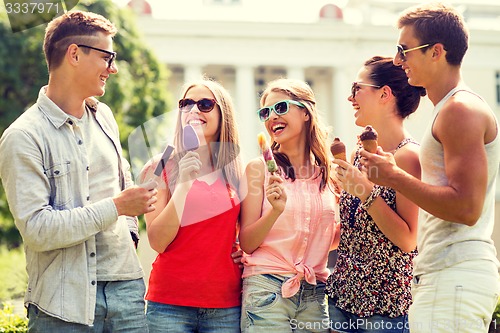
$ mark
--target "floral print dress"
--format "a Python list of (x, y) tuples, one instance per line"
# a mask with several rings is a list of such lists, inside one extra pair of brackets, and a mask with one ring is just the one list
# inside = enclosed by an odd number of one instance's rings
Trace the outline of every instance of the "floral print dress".
[[(418, 252), (406, 253), (393, 244), (380, 230), (369, 214), (360, 205), (360, 199), (342, 190), (339, 204), (341, 225), (341, 234), (336, 265), (326, 284), (326, 292), (335, 306), (360, 317), (369, 317), (375, 315), (387, 316), (392, 318), (407, 314), (411, 303), (410, 284), (412, 279), (413, 259)], [(392, 210), (396, 210), (396, 193), (393, 189), (386, 187), (381, 187), (381, 196)], [(354, 166), (358, 166), (360, 160), (360, 145), (355, 154)], [(417, 143), (409, 138), (402, 141), (398, 146), (395, 151), (409, 143)]]

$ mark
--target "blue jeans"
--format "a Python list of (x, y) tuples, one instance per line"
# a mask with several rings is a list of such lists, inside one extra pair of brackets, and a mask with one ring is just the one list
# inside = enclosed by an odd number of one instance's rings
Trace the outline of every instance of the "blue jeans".
[(406, 315), (393, 318), (385, 316), (375, 315), (369, 317), (363, 318), (334, 306), (332, 302), (329, 302), (329, 312), (331, 328), (333, 332), (342, 333), (408, 333), (409, 329), (408, 316)]
[(145, 314), (145, 304), (144, 300), (145, 286), (143, 278), (137, 280), (102, 282), (97, 282), (97, 299), (95, 309), (95, 314), (94, 325), (92, 326), (67, 322), (51, 316), (41, 311), (34, 305), (30, 304), (28, 308), (28, 332), (33, 333), (113, 333), (117, 332), (130, 333), (147, 333), (148, 329)]
[(280, 275), (266, 274), (247, 277), (243, 281), (243, 300), (241, 322), (241, 326), (242, 332), (248, 333), (253, 332), (272, 332), (276, 333), (289, 332), (329, 332), (328, 311), (325, 291), (325, 284), (320, 282), (315, 285), (309, 284), (303, 280), (297, 294), (289, 298), (283, 298), (281, 292), (281, 287), (286, 278)]
[(240, 333), (240, 319), (241, 307), (221, 308), (203, 308), (182, 306), (172, 305), (148, 301), (147, 306), (147, 318), (150, 333), (170, 332), (177, 333), (186, 333), (190, 332), (205, 333), (215, 332), (220, 333)]

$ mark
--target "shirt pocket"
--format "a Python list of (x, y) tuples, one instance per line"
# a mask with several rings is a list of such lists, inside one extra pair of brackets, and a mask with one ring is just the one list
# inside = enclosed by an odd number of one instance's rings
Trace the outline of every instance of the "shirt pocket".
[(71, 185), (70, 161), (60, 163), (56, 163), (50, 166), (45, 172), (49, 180), (50, 188), (50, 196), (49, 203), (53, 208), (57, 210), (61, 210), (66, 209), (68, 205), (72, 199), (70, 193)]

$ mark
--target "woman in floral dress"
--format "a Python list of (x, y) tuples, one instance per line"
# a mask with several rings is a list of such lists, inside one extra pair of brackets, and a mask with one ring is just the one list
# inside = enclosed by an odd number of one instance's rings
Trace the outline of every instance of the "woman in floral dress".
[[(411, 302), (410, 285), (412, 277), (412, 260), (416, 254), (416, 240), (418, 207), (406, 198), (392, 189), (375, 185), (369, 181), (366, 175), (367, 170), (361, 169), (359, 151), (363, 148), (359, 143), (351, 157), (350, 163), (335, 159), (338, 181), (343, 190), (339, 202), (341, 226), (340, 241), (336, 266), (327, 281), (326, 291), (329, 297), (329, 310), (331, 325), (334, 332), (346, 333), (357, 332), (408, 332), (407, 313)], [(371, 125), (378, 133), (378, 144), (385, 151), (391, 151), (398, 165), (409, 173), (416, 177), (420, 177), (420, 166), (418, 158), (418, 145), (404, 128), (403, 121), (418, 108), (421, 96), (425, 95), (425, 89), (410, 86), (403, 69), (393, 64), (393, 59), (386, 57), (374, 57), (365, 62), (352, 86), (351, 94), (348, 99), (353, 105), (356, 126)]]

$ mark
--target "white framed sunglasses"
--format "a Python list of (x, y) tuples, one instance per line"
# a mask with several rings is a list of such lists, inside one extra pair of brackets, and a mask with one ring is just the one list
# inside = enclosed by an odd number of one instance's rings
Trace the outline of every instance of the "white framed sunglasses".
[(276, 102), (274, 105), (264, 107), (258, 110), (257, 113), (259, 117), (259, 119), (263, 122), (267, 121), (270, 117), (271, 115), (271, 111), (273, 111), (278, 115), (280, 116), (285, 114), (288, 113), (289, 109), (290, 109), (289, 105), (292, 104), (300, 107), (305, 108), (305, 105), (303, 103), (293, 100), (284, 100)]

